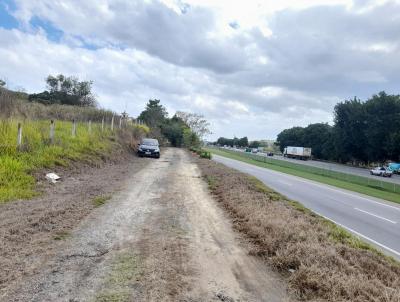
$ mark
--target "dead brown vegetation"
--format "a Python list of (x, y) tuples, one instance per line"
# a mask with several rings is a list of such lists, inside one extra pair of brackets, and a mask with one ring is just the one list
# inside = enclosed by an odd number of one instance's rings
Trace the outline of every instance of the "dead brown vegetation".
[(46, 119), (67, 120), (71, 121), (75, 119), (77, 121), (84, 121), (91, 120), (94, 122), (101, 122), (104, 117), (106, 123), (110, 123), (112, 116), (116, 114), (110, 110), (107, 110), (94, 107), (85, 107), (65, 105), (56, 104), (50, 105), (46, 105), (39, 103), (28, 102), (26, 94), (16, 92), (0, 87), (0, 118), (6, 118), (15, 117), (34, 120)]
[(198, 162), (203, 174), (216, 198), (232, 217), (235, 228), (250, 239), (254, 247), (252, 253), (262, 258), (286, 276), (289, 283), (289, 288), (297, 298), (306, 301), (354, 301), (358, 302), (371, 301), (378, 302), (400, 302), (400, 264), (378, 253), (368, 246), (338, 227), (271, 190), (255, 179), (245, 174), (208, 160), (199, 160)]
[(111, 196), (118, 188), (131, 171), (139, 170), (146, 165), (146, 161), (139, 160), (120, 148), (105, 162), (98, 162), (98, 167), (81, 163), (74, 168), (70, 167), (66, 169), (58, 168), (55, 172), (62, 176), (62, 181), (54, 185), (44, 182), (44, 171), (38, 177), (43, 195), (32, 200), (24, 200), (0, 204), (0, 301), (4, 301), (3, 296), (21, 285), (24, 279), (37, 273), (41, 267), (59, 248), (59, 244), (70, 236), (72, 231), (98, 204), (92, 201), (100, 196)]

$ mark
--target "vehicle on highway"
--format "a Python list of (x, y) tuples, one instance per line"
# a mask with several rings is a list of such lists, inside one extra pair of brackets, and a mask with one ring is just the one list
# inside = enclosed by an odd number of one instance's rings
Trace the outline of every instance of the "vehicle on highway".
[(144, 138), (139, 145), (139, 147), (137, 153), (139, 157), (141, 157), (145, 156), (150, 157), (160, 158), (160, 150), (159, 143), (157, 139), (148, 138)]
[(391, 177), (393, 173), (393, 172), (386, 167), (377, 167), (375, 168), (370, 170), (370, 174), (373, 175), (387, 177)]
[(268, 151), (267, 156), (274, 156), (274, 153), (273, 152), (269, 152)]
[(259, 152), (258, 148), (252, 148), (252, 151), (250, 152), (254, 153), (258, 153)]
[(245, 147), (245, 152), (252, 152), (252, 149), (247, 147), (246, 149)]
[(400, 174), (400, 163), (389, 163), (388, 168), (391, 171), (396, 174)]
[(306, 160), (310, 158), (311, 158), (311, 148), (299, 147), (287, 146), (284, 150), (283, 155), (284, 157), (297, 159)]

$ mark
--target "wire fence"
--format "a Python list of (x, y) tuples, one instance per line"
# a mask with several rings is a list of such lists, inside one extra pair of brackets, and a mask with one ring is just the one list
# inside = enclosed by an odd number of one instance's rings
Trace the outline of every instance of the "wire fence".
[(64, 142), (76, 140), (90, 140), (104, 136), (112, 135), (116, 131), (125, 129), (132, 126), (141, 127), (146, 127), (142, 121), (133, 121), (123, 117), (117, 116), (107, 120), (105, 118), (100, 122), (92, 123), (91, 119), (85, 122), (79, 122), (75, 120), (70, 121), (42, 120), (37, 121), (27, 120), (23, 121), (11, 120), (0, 120), (0, 154), (12, 154), (25, 151), (29, 151), (35, 149), (41, 145), (58, 145), (63, 146)]
[(242, 152), (229, 150), (222, 150), (225, 152), (233, 154), (252, 159), (256, 161), (291, 169), (304, 172), (327, 177), (351, 183), (369, 187), (385, 191), (396, 193), (400, 193), (400, 185), (392, 182), (385, 181), (381, 179), (375, 179), (368, 177), (360, 176), (352, 174), (335, 171), (334, 170), (315, 167), (308, 165), (297, 164), (283, 160), (274, 159), (270, 157), (265, 156), (246, 152)]

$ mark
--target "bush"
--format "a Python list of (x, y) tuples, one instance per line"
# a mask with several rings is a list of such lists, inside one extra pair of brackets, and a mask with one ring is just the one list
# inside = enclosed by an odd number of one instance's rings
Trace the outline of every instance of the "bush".
[(200, 153), (200, 157), (202, 158), (211, 159), (211, 152), (205, 151), (201, 151)]

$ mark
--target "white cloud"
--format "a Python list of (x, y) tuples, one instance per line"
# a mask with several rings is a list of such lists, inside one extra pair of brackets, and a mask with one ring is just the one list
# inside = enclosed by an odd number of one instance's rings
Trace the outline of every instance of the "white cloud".
[[(133, 115), (138, 115), (149, 98), (161, 99), (169, 111), (182, 110), (204, 113), (212, 123), (214, 137), (235, 135), (253, 138), (274, 138), (278, 132), (288, 127), (332, 120), (332, 110), (336, 102), (356, 95), (363, 98), (382, 90), (397, 94), (400, 67), (399, 34), (400, 20), (396, 17), (400, 12), (400, 1), (300, 0), (265, 1), (181, 0), (116, 1), (104, 0), (66, 0), (62, 1), (42, 0), (33, 1), (17, 0), (14, 14), (21, 23), (21, 28), (12, 30), (0, 29), (0, 77), (6, 77), (13, 86), (23, 86), (31, 92), (44, 90), (44, 79), (48, 74), (62, 73), (92, 80), (101, 105), (119, 111), (127, 110)], [(36, 18), (63, 32), (58, 42), (49, 40), (49, 30), (31, 24)]]

